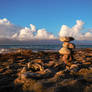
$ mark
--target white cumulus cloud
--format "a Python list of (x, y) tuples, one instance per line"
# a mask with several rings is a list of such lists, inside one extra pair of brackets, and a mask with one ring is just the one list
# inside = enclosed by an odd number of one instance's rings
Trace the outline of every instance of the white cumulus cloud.
[(52, 34), (46, 31), (46, 29), (39, 29), (37, 32), (36, 36), (35, 37), (35, 38), (40, 39), (55, 39), (55, 36)]
[(18, 40), (29, 40), (34, 39), (34, 34), (33, 34), (36, 30), (35, 26), (31, 24), (30, 27), (31, 28), (26, 27), (20, 30), (18, 31), (20, 32), (14, 33), (16, 34), (12, 35), (12, 38)]
[(52, 34), (48, 32), (44, 29), (40, 29), (36, 30), (36, 27), (32, 24), (30, 24), (30, 27), (23, 27), (17, 26), (11, 23), (8, 19), (4, 18), (2, 19), (0, 19), (0, 38), (7, 38), (13, 40), (18, 40), (25, 41), (23, 40), (27, 41), (28, 40), (39, 39), (43, 40), (41, 39), (49, 39), (47, 40), (51, 39), (55, 39), (55, 36)]
[(10, 21), (9, 21), (5, 18), (1, 19), (0, 20), (0, 24), (1, 24), (4, 25), (2, 24), (7, 25), (11, 25)]
[(80, 20), (77, 20), (75, 25), (71, 28), (66, 25), (62, 25), (62, 26), (59, 33), (59, 37), (66, 36), (71, 36), (75, 38), (77, 40), (92, 40), (92, 32), (90, 28), (90, 32), (88, 29), (87, 32), (84, 33), (83, 30), (84, 32), (83, 24), (84, 26), (84, 22)]
[(11, 38), (13, 34), (14, 34), (19, 30), (22, 28), (13, 24), (8, 20), (5, 18), (4, 19), (0, 19), (0, 38)]
[[(46, 40), (57, 39), (57, 37), (55, 37), (52, 33), (48, 32), (45, 28), (39, 29), (37, 30), (35, 26), (36, 25), (30, 24), (29, 27), (24, 27), (18, 26), (10, 22), (8, 19), (4, 18), (2, 19), (0, 19), (0, 39), (2, 38), (6, 38), (7, 40), (7, 38), (11, 40), (27, 41), (30, 40)], [(58, 38), (62, 36), (71, 36), (75, 38), (77, 40), (92, 40), (92, 28), (88, 29), (85, 29), (83, 28), (84, 22), (80, 20), (77, 20), (75, 25), (71, 28), (66, 25), (62, 25), (61, 30), (60, 28), (59, 36)], [(86, 30), (86, 32), (83, 31)]]
[(51, 39), (55, 39), (55, 36), (52, 34), (48, 32), (44, 29), (40, 29), (36, 31), (36, 27), (34, 25), (30, 24), (30, 28), (26, 27), (20, 30), (19, 33), (15, 33), (12, 37), (13, 39), (22, 40), (32, 40), (32, 39), (36, 40), (34, 39), (39, 40), (37, 39), (42, 40), (47, 39), (47, 40)]

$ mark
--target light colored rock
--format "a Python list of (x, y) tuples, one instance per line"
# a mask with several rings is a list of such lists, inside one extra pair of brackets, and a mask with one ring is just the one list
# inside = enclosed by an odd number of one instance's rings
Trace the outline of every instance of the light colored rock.
[(17, 85), (25, 83), (24, 82), (24, 80), (19, 79), (21, 78), (16, 78), (14, 81), (14, 85)]
[(43, 63), (43, 60), (41, 59), (35, 59), (30, 62), (39, 63)]
[(69, 55), (63, 55), (62, 60), (63, 60), (65, 64), (67, 64), (69, 60), (68, 61)]
[(55, 76), (55, 77), (64, 76), (64, 71), (60, 71), (56, 73)]
[(67, 48), (74, 49), (75, 47), (75, 45), (73, 43), (69, 43), (69, 47)]
[(70, 68), (70, 69), (77, 68), (79, 66), (76, 64), (72, 64)]
[(31, 67), (31, 62), (28, 62), (27, 66), (29, 70)]
[(33, 70), (38, 70), (43, 71), (44, 69), (40, 64), (36, 63), (35, 63), (31, 65), (31, 68), (35, 69)]
[(74, 49), (75, 47), (75, 45), (73, 43), (65, 42), (61, 45), (65, 48)]
[(62, 86), (66, 86), (73, 85), (78, 81), (76, 80), (70, 79), (66, 79), (62, 81), (61, 84)]
[(60, 41), (66, 42), (73, 41), (75, 39), (72, 37), (60, 37)]
[(71, 51), (68, 49), (63, 47), (63, 49), (62, 47), (59, 51), (59, 53), (63, 55), (67, 55), (71, 54)]
[(65, 48), (69, 48), (69, 42), (65, 42), (61, 45)]
[(16, 52), (21, 53), (23, 50), (20, 48), (16, 50)]
[(62, 56), (63, 54), (62, 58), (62, 62), (63, 60), (65, 64), (69, 64), (69, 61), (70, 63), (73, 59), (73, 50), (75, 47), (76, 46), (72, 43), (68, 43), (73, 40), (75, 39), (72, 37), (62, 37), (61, 36), (60, 41), (63, 41), (64, 42), (62, 46), (64, 47), (60, 49), (59, 52)]
[(27, 72), (25, 71), (27, 70), (26, 67), (23, 67), (22, 71), (21, 69), (21, 73)]
[(91, 65), (91, 62), (83, 62), (84, 65)]

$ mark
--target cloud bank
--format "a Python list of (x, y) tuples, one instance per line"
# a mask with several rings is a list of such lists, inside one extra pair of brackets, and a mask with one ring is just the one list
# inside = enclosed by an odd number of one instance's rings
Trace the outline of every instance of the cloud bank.
[(75, 25), (71, 28), (66, 25), (62, 25), (61, 29), (60, 30), (59, 35), (60, 37), (65, 36), (71, 36), (75, 38), (77, 40), (92, 40), (92, 29), (88, 30), (86, 30), (88, 31), (84, 33), (83, 31), (86, 29), (83, 28), (84, 22), (80, 20), (77, 20)]
[(6, 39), (18, 41), (23, 41), (38, 40), (53, 40), (53, 39), (55, 40), (62, 36), (71, 36), (75, 38), (77, 40), (92, 40), (92, 29), (86, 29), (87, 32), (84, 32), (85, 29), (83, 28), (84, 22), (80, 20), (77, 20), (75, 25), (71, 28), (66, 25), (62, 25), (60, 30), (58, 34), (60, 35), (57, 37), (53, 36), (55, 35), (49, 32), (44, 28), (40, 29), (37, 30), (35, 26), (32, 24), (29, 25), (29, 27), (24, 27), (18, 26), (10, 22), (8, 19), (4, 18), (2, 19), (0, 19), (0, 39)]
[(57, 38), (52, 34), (46, 31), (46, 29), (40, 29), (36, 31), (36, 27), (34, 25), (30, 24), (30, 28), (26, 27), (22, 29), (17, 33), (16, 32), (13, 36), (12, 34), (12, 39), (23, 40), (49, 40)]
[(49, 32), (47, 32), (47, 30), (43, 28), (44, 29), (40, 29), (36, 30), (36, 27), (32, 24), (30, 24), (30, 27), (25, 27), (25, 28), (17, 26), (13, 24), (8, 20), (5, 18), (4, 19), (0, 19), (0, 38), (6, 38), (14, 40), (26, 41), (31, 40), (47, 40), (56, 39), (56, 37), (52, 34)]
[(5, 18), (4, 19), (0, 19), (0, 38), (9, 38), (9, 40), (12, 36), (14, 34), (19, 31), (22, 27), (17, 26), (13, 24), (8, 20)]

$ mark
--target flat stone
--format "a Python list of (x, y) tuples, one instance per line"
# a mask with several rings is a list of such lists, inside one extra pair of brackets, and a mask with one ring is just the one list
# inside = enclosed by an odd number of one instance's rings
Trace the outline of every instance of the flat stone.
[(22, 71), (21, 69), (21, 73), (23, 73), (27, 71), (26, 67), (23, 67)]
[(65, 48), (74, 49), (75, 47), (76, 46), (72, 43), (66, 42), (64, 42), (62, 46)]
[(35, 64), (31, 64), (30, 68), (31, 68), (35, 71), (43, 71), (44, 69), (44, 67), (37, 63), (33, 63)]
[(63, 86), (67, 86), (71, 85), (71, 86), (75, 85), (78, 81), (76, 80), (70, 79), (66, 79), (62, 81), (61, 84)]
[(39, 63), (43, 63), (43, 60), (41, 59), (35, 59), (30, 62)]
[(69, 48), (69, 42), (65, 42), (61, 45), (65, 48)]
[(63, 55), (67, 55), (71, 54), (71, 51), (68, 49), (63, 47), (63, 49), (62, 47), (59, 51), (59, 53)]
[(66, 42), (73, 41), (75, 39), (72, 37), (60, 37), (60, 41)]
[(30, 63), (29, 61), (27, 65), (28, 69), (31, 68), (31, 61)]
[(70, 68), (71, 69), (78, 67), (78, 65), (76, 64), (72, 64)]

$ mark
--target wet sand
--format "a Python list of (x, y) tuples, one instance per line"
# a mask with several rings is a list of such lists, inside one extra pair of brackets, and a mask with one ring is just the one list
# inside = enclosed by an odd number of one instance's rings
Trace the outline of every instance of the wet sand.
[(30, 50), (19, 49), (14, 52), (4, 53), (0, 54), (0, 92), (92, 92), (92, 48), (88, 48), (82, 49), (75, 49), (73, 57), (74, 57), (74, 60), (67, 65), (66, 66), (62, 60), (62, 56), (57, 52), (51, 51), (45, 51), (33, 52)]

